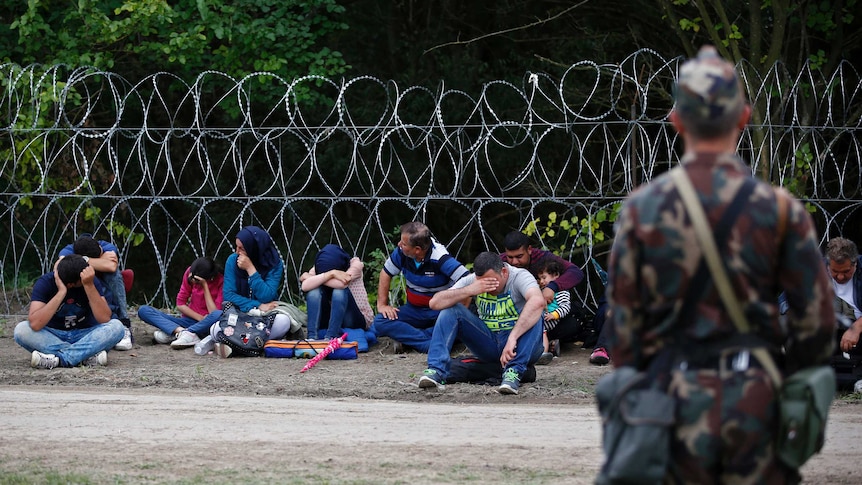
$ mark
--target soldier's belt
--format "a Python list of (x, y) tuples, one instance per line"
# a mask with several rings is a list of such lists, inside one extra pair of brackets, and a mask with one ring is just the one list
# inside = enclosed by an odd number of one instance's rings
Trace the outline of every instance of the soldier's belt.
[(705, 370), (710, 369), (725, 372), (731, 371), (740, 372), (753, 368), (763, 369), (764, 368), (757, 358), (753, 356), (748, 348), (729, 348), (721, 351), (717, 354), (709, 354), (682, 358), (675, 367), (684, 370)]

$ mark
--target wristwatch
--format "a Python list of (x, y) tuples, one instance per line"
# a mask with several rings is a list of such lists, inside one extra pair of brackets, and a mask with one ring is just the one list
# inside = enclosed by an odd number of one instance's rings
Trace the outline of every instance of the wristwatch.
[(89, 262), (89, 259), (91, 259), (87, 256), (83, 256), (83, 258), (85, 262)]

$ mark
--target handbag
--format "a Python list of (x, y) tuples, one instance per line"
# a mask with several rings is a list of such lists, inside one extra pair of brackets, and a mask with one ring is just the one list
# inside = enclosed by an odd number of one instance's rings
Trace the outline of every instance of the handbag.
[(224, 309), (218, 323), (219, 329), (215, 337), (215, 341), (228, 345), (233, 351), (233, 355), (242, 356), (259, 356), (263, 354), (263, 350), (271, 332), (272, 323), (275, 318), (275, 314), (260, 316), (250, 315), (240, 311), (234, 305), (224, 305)]
[[(829, 365), (809, 367), (796, 372), (783, 380), (775, 362), (770, 353), (763, 347), (757, 347), (750, 350), (770, 376), (777, 391), (779, 423), (775, 438), (775, 454), (788, 467), (798, 469), (814, 454), (821, 450), (825, 440), (825, 430), (829, 409), (836, 390), (836, 377), (833, 369)], [(726, 272), (705, 222), (706, 217), (688, 178), (681, 171), (673, 174), (674, 180), (689, 210), (697, 235), (717, 288), (725, 307), (738, 330), (742, 333), (750, 333), (750, 327), (734, 294)], [(778, 195), (778, 240), (783, 238), (787, 211), (786, 200)]]
[(812, 456), (821, 450), (825, 441), (825, 428), (828, 416), (828, 411), (836, 390), (836, 382), (834, 370), (829, 366), (814, 366), (795, 372), (785, 379), (780, 391), (779, 402), (779, 428), (776, 439), (776, 452), (780, 460), (790, 467), (798, 469)]
[[(329, 341), (325, 340), (310, 341), (308, 340), (274, 340), (265, 343), (264, 348), (264, 356), (270, 358), (310, 358), (316, 355), (329, 345)], [(344, 341), (338, 349), (336, 349), (325, 358), (329, 360), (352, 360), (358, 358), (358, 343), (355, 341)]]
[(627, 483), (649, 484), (663, 482), (670, 457), (670, 441), (672, 427), (675, 421), (676, 400), (663, 390), (653, 387), (649, 372), (640, 372), (629, 366), (625, 366), (601, 377), (596, 388), (596, 398), (602, 419), (603, 435), (602, 445), (606, 458), (596, 479), (596, 484)]

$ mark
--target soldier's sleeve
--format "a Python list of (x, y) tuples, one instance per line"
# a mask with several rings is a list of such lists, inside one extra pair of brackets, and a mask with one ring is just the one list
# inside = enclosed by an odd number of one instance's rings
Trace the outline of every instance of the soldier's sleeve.
[(816, 233), (812, 219), (801, 204), (781, 189), (777, 193), (777, 197), (788, 197), (789, 203), (787, 229), (781, 245), (779, 263), (779, 284), (785, 293), (788, 306), (788, 338), (786, 344), (786, 371), (792, 372), (798, 369), (828, 362), (833, 350), (834, 341), (833, 336), (836, 322), (833, 307), (833, 290), (818, 247)]
[(638, 263), (639, 259), (639, 246), (636, 233), (636, 209), (627, 204), (623, 208), (617, 222), (617, 226), (608, 265), (609, 283), (607, 289), (611, 316), (606, 324), (611, 325), (609, 335), (611, 360), (615, 366), (639, 365), (640, 345), (639, 336), (643, 326), (643, 309), (640, 299)]

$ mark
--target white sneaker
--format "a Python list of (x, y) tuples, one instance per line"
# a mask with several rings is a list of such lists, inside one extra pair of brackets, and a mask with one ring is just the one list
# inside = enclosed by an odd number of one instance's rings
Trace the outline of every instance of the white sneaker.
[(132, 338), (130, 329), (126, 327), (124, 331), (124, 335), (122, 339), (114, 346), (114, 350), (123, 351), (131, 350), (133, 347)]
[(86, 359), (82, 363), (82, 365), (87, 366), (106, 366), (108, 361), (107, 358), (107, 352), (104, 350)]
[(212, 336), (208, 335), (197, 343), (194, 350), (196, 354), (202, 356), (207, 354), (214, 349), (214, 345), (215, 343)]
[(163, 331), (156, 329), (153, 334), (153, 339), (156, 343), (161, 344), (169, 344), (176, 339), (176, 334), (170, 334), (170, 335)]
[(862, 392), (862, 380), (857, 380), (854, 385), (854, 393), (858, 393)]
[(50, 369), (59, 366), (59, 358), (52, 354), (45, 354), (34, 350), (31, 355), (31, 367), (35, 368)]
[(171, 347), (175, 349), (182, 349), (192, 347), (201, 340), (196, 334), (185, 330), (180, 333), (178, 337), (170, 343)]

